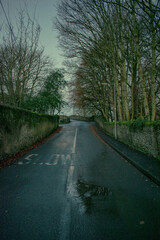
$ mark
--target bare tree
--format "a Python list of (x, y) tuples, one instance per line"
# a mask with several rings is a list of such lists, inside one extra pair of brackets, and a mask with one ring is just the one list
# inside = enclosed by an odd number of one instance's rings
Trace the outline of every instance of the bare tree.
[[(159, 73), (158, 67), (159, 59), (159, 1), (147, 0), (146, 1), (140, 0), (133, 1), (117, 0), (110, 1), (102, 0), (89, 1), (87, 0), (62, 0), (59, 9), (59, 16), (57, 22), (57, 28), (59, 31), (60, 44), (68, 58), (77, 58), (79, 62), (75, 76), (76, 81), (75, 86), (78, 90), (74, 92), (77, 94), (76, 101), (81, 102), (81, 106), (93, 105), (102, 112), (106, 119), (113, 119), (115, 104), (117, 105), (118, 120), (128, 120), (143, 117), (154, 120), (156, 113), (156, 103), (158, 107), (159, 83), (158, 85)], [(101, 83), (105, 83), (105, 95), (103, 94), (104, 88)], [(81, 101), (78, 100), (81, 94)], [(116, 93), (116, 99), (114, 96)]]
[[(20, 106), (21, 102), (26, 94), (33, 94), (33, 91), (45, 67), (49, 62), (47, 58), (43, 56), (44, 49), (39, 47), (40, 26), (34, 21), (30, 17), (27, 13), (23, 11), (19, 13), (17, 27), (15, 31), (12, 25), (12, 32), (7, 27), (6, 33), (0, 46), (0, 75), (1, 83), (0, 81), (1, 97), (1, 101), (18, 106)], [(14, 38), (13, 35), (13, 30), (14, 32)]]

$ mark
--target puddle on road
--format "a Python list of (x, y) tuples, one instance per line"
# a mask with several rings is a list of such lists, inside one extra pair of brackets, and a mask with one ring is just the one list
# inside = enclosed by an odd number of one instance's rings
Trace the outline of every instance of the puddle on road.
[(85, 212), (87, 213), (91, 213), (93, 209), (97, 208), (97, 204), (99, 205), (98, 208), (101, 206), (103, 209), (103, 205), (105, 201), (106, 201), (108, 196), (111, 195), (111, 191), (107, 188), (92, 184), (89, 184), (81, 180), (78, 180), (76, 186), (77, 184), (77, 191), (81, 199), (83, 204), (85, 207)]

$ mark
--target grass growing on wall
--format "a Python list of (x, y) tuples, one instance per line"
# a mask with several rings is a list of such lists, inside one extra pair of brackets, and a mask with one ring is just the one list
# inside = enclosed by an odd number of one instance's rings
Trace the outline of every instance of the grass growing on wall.
[[(142, 119), (136, 119), (138, 120), (131, 121), (127, 121), (117, 122), (118, 125), (123, 125), (128, 126), (130, 131), (141, 130), (143, 130), (143, 127), (147, 126), (150, 127), (154, 127), (154, 129), (160, 129), (160, 120), (156, 121), (150, 121)], [(113, 125), (116, 123), (112, 122), (105, 122), (106, 125)]]

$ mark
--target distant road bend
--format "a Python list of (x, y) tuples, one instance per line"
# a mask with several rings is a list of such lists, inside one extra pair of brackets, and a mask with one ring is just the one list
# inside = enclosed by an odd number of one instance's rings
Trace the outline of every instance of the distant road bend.
[(12, 165), (1, 169), (0, 172), (0, 239), (3, 240), (109, 240), (156, 240), (160, 239), (160, 188), (131, 165), (117, 153), (98, 139), (89, 128), (93, 129), (92, 123), (77, 121), (72, 121), (71, 123), (63, 126), (62, 131), (50, 138), (39, 147), (29, 152)]

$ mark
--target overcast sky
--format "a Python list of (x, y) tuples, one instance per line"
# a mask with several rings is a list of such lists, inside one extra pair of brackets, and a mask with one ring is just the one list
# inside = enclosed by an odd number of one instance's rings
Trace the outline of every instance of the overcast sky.
[[(58, 47), (57, 32), (53, 27), (53, 22), (56, 16), (56, 9), (57, 3), (61, 0), (0, 0), (1, 1), (7, 15), (13, 25), (14, 25), (15, 19), (16, 19), (17, 11), (21, 9), (24, 9), (24, 2), (26, 3), (27, 7), (29, 13), (31, 18), (34, 16), (35, 8), (36, 10), (36, 18), (41, 27), (40, 44), (45, 47), (45, 53), (50, 56), (54, 60), (55, 66), (56, 68), (60, 68), (63, 67), (62, 61), (63, 62), (64, 61), (63, 57), (61, 55), (62, 53)], [(4, 12), (0, 4), (0, 26), (7, 24), (7, 21), (5, 17)], [(69, 106), (64, 108), (62, 113), (67, 114), (67, 115), (72, 114), (72, 110)], [(66, 99), (69, 93), (68, 92), (66, 88), (64, 95), (65, 99), (66, 102)], [(1, 35), (3, 33), (1, 32), (0, 32)]]
[[(3, 5), (7, 15), (11, 22), (15, 21), (16, 16), (17, 14), (17, 10), (23, 9), (24, 7), (24, 3), (26, 3), (30, 16), (33, 17), (35, 9), (36, 9), (36, 18), (42, 29), (40, 39), (40, 44), (45, 47), (45, 53), (50, 56), (55, 60), (56, 66), (57, 67), (62, 67), (62, 63), (63, 59), (60, 55), (61, 52), (59, 48), (58, 49), (57, 31), (53, 29), (53, 21), (56, 16), (56, 5), (59, 0), (0, 0), (1, 1)], [(0, 7), (0, 26), (5, 24), (7, 21), (1, 6)]]

